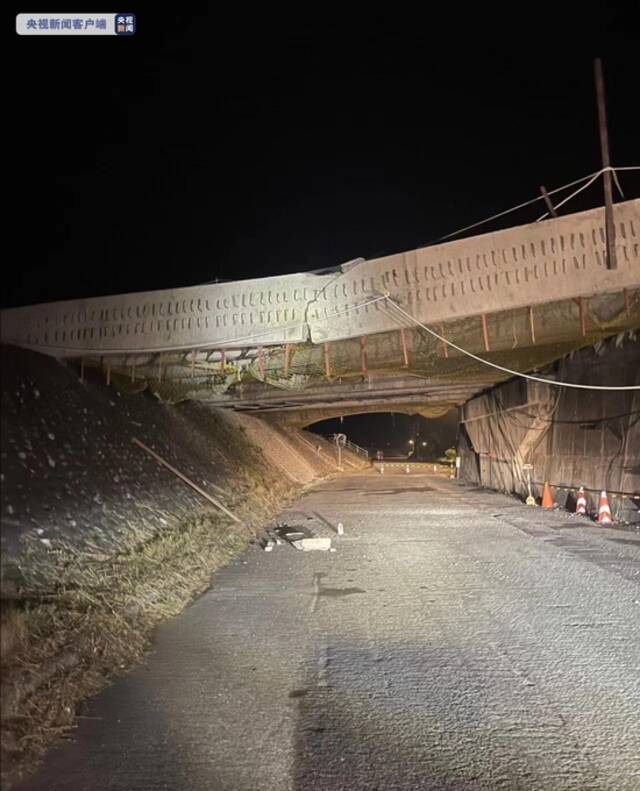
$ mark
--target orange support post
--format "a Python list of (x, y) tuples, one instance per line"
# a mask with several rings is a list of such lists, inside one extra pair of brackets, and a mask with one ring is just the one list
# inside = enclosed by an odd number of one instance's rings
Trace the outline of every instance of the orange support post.
[(409, 366), (409, 358), (407, 346), (405, 333), (405, 329), (401, 327), (400, 331), (401, 341), (403, 354), (404, 364), (405, 368)]
[(584, 302), (584, 297), (579, 297), (575, 300), (577, 304), (579, 312), (579, 317), (581, 333), (582, 337), (586, 337), (586, 318)]
[(528, 309), (528, 313), (530, 329), (532, 343), (536, 343), (535, 327), (535, 323), (533, 307), (529, 305)]
[(290, 357), (291, 345), (287, 343), (284, 347), (284, 375), (285, 379), (289, 375)]
[(483, 335), (485, 351), (490, 352), (490, 346), (488, 328), (486, 314), (481, 314)]
[[(442, 343), (444, 356), (446, 359), (449, 356), (447, 343), (443, 341)], [(440, 333), (443, 338), (445, 337), (444, 331), (444, 327), (441, 325), (440, 329)]]

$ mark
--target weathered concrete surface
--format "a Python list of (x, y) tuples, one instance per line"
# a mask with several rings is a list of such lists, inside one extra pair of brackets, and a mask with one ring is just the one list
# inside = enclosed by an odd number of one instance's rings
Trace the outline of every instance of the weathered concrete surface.
[[(52, 754), (41, 772), (21, 789), (147, 790), (366, 789), (580, 789), (621, 791), (640, 788), (640, 538), (631, 532), (598, 529), (564, 514), (529, 509), (502, 495), (469, 488), (432, 476), (377, 476), (372, 473), (339, 479), (304, 496), (282, 519), (332, 537), (336, 553), (302, 553), (284, 545), (267, 554), (256, 547), (218, 574), (211, 589), (181, 616), (161, 627), (148, 662), (91, 702), (74, 740)], [(336, 536), (337, 521), (344, 523), (345, 536)]]
[(200, 348), (243, 348), (311, 340), (318, 343), (398, 329), (398, 319), (372, 300), (387, 291), (417, 319), (433, 323), (576, 297), (613, 292), (640, 286), (639, 271), (640, 198), (614, 205), (618, 269), (608, 270), (605, 263), (604, 208), (600, 208), (566, 216), (344, 266), (332, 274), (301, 273), (284, 276), (62, 302), (1, 311), (0, 322), (4, 342), (35, 349), (56, 356), (76, 356), (93, 352), (107, 354), (190, 350)]

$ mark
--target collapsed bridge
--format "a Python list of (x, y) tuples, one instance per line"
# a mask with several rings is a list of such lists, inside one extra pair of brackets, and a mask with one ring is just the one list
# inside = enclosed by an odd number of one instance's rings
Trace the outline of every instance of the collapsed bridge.
[[(6, 310), (1, 313), (2, 341), (76, 362), (82, 375), (86, 366), (101, 366), (108, 380), (117, 379), (120, 386), (147, 387), (167, 401), (195, 399), (234, 409), (298, 414), (298, 421), (381, 408), (438, 415), (510, 375), (466, 356), (447, 342), (508, 369), (535, 371), (574, 350), (637, 327), (640, 323), (640, 199), (614, 205), (616, 269), (606, 266), (605, 215), (601, 208), (370, 260), (358, 259), (325, 274), (307, 273), (53, 303)], [(437, 330), (437, 338), (420, 325)]]

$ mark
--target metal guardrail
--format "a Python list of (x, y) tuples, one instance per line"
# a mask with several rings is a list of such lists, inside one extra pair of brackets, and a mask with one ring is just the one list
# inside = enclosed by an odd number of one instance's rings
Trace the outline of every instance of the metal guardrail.
[(364, 456), (367, 460), (369, 457), (369, 451), (366, 449), (347, 439), (346, 445), (349, 449), (360, 455)]
[[(353, 442), (348, 439), (344, 443), (344, 447), (346, 447), (355, 453), (362, 456), (367, 459), (369, 458), (369, 451)], [(335, 442), (336, 434), (331, 436), (331, 440)]]

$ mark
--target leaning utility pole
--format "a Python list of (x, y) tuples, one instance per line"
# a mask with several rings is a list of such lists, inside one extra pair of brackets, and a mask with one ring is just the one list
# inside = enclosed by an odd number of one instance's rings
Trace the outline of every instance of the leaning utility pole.
[(601, 149), (602, 166), (604, 170), (603, 176), (604, 186), (605, 210), (606, 265), (608, 269), (617, 269), (617, 264), (615, 246), (615, 227), (613, 219), (612, 182), (610, 164), (609, 147), (603, 74), (601, 58), (596, 58), (594, 65), (599, 124), (599, 129)]

